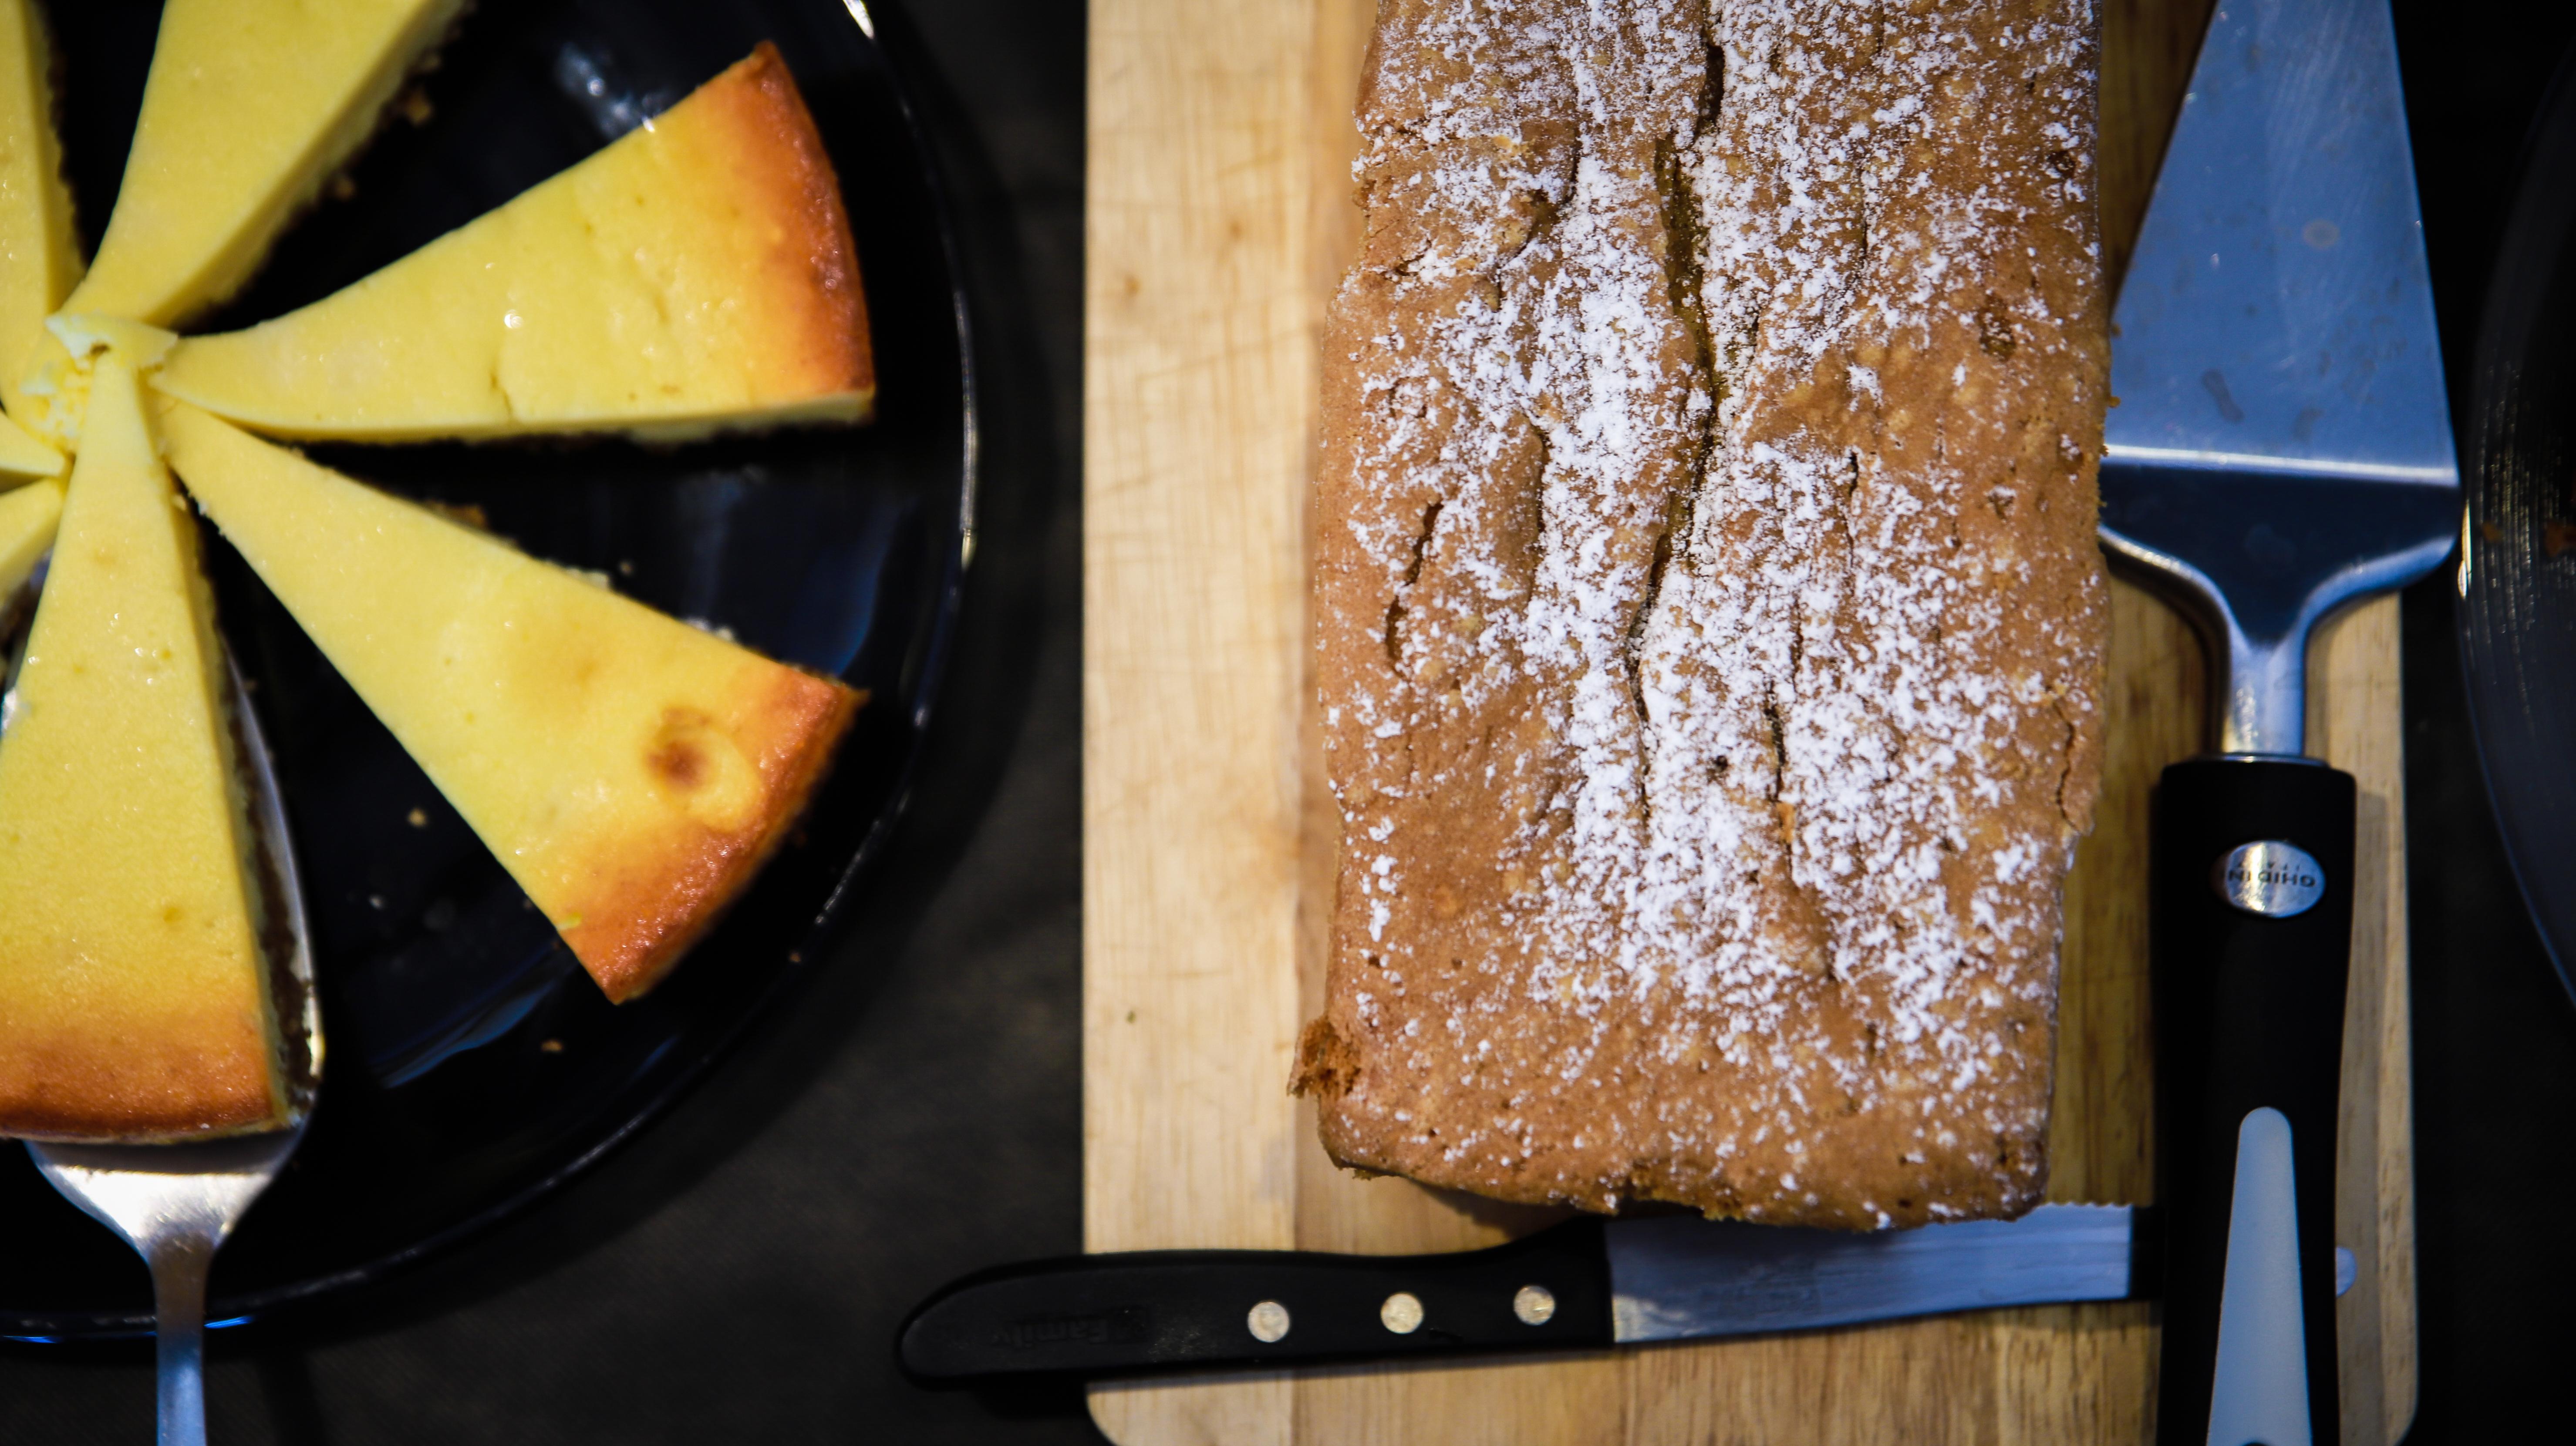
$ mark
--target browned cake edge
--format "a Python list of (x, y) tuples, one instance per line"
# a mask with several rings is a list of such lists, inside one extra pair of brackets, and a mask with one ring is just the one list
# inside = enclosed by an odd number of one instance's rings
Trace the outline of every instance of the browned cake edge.
[[(769, 694), (744, 710), (755, 722), (737, 737), (764, 780), (765, 791), (758, 813), (743, 829), (722, 832), (691, 822), (623, 858), (599, 859), (588, 890), (572, 897), (572, 911), (583, 921), (560, 932), (611, 1001), (623, 1004), (656, 986), (749, 883), (785, 839), (829, 766), (839, 740), (867, 699), (866, 692), (783, 665), (775, 665)], [(683, 771), (693, 766), (689, 757), (656, 757), (656, 767)]]
[(19, 1039), (12, 1044), (13, 1059), (0, 1072), (0, 1135), (38, 1140), (148, 1142), (201, 1138), (273, 1128), (284, 1116), (274, 1068), (254, 1065), (274, 1050), (203, 1051), (124, 1038), (114, 1042), (112, 1062), (102, 1062), (98, 1039), (83, 1035), (53, 1041)]
[(800, 91), (774, 45), (764, 40), (754, 52), (681, 104), (696, 102), (719, 115), (734, 137), (736, 197), (771, 223), (772, 253), (759, 269), (778, 323), (774, 342), (781, 347), (770, 400), (843, 392), (874, 394), (873, 357), (856, 248), (838, 178)]

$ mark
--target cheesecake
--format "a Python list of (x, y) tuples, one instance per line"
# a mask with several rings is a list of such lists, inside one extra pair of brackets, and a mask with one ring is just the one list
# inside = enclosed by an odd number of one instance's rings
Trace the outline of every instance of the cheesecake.
[(873, 406), (874, 380), (857, 260), (839, 186), (808, 111), (776, 49), (766, 44), (665, 112), (565, 172), (333, 295), (253, 328), (183, 340), (155, 382), (163, 393), (262, 433), (283, 437), (383, 442), (602, 431), (665, 439), (807, 422), (864, 420)]
[(140, 1140), (190, 1138), (275, 1127), (289, 1110), (231, 731), (209, 593), (198, 564), (196, 527), (156, 450), (131, 359), (110, 354), (93, 368), (87, 431), (65, 494), (53, 558), (0, 743), (0, 1047), (0, 1134), (37, 1138)]
[(58, 476), (66, 466), (63, 456), (45, 441), (31, 434), (4, 415), (0, 415), (0, 488), (6, 488), (28, 478)]
[(483, 532), (340, 475), (181, 402), (160, 410), (170, 463), (206, 514), (548, 918), (611, 1000), (624, 1001), (652, 987), (742, 888), (791, 827), (864, 695), (652, 610), (581, 574), (534, 559)]
[(58, 481), (41, 481), (0, 494), (0, 619), (11, 615), (13, 601), (54, 541), (64, 492)]
[(171, 0), (164, 8), (125, 170), (98, 254), (64, 308), (174, 326), (227, 298), (250, 278), (278, 233), (369, 135), (407, 73), (451, 25), (463, 0)]
[(14, 422), (28, 412), (16, 386), (43, 330), (44, 321), (66, 297), (82, 272), (70, 201), (62, 176), (60, 148), (52, 126), (51, 50), (40, 14), (30, 0), (0, 0), (0, 404), (11, 416), (0, 419), (0, 477), (53, 476), (63, 471), (63, 457)]

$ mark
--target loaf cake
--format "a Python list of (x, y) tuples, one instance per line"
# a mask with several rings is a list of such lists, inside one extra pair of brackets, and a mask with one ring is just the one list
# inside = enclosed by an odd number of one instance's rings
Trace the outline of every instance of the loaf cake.
[(1328, 767), (1343, 829), (1325, 1008), (1301, 1039), (1294, 1085), (1318, 1100), (1324, 1145), (1339, 1162), (1492, 1196), (1605, 1210), (1660, 1199), (1735, 1218), (1865, 1229), (2021, 1213), (2043, 1195), (2062, 879), (2096, 796), (2105, 590), (2093, 537), (2107, 353), (2093, 190), (2095, 34), (2084, 0), (1382, 0), (1360, 112), (1365, 245), (1328, 318), (1315, 561), (1316, 656)]

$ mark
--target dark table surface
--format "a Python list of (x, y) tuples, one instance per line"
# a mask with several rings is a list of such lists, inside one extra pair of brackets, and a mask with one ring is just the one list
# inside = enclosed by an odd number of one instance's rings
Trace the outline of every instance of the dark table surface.
[[(1004, 421), (949, 732), (898, 856), (873, 880), (874, 904), (827, 979), (638, 1146), (527, 1218), (395, 1285), (327, 1312), (215, 1337), (208, 1382), (210, 1433), (218, 1446), (494, 1442), (1096, 1442), (1078, 1397), (1059, 1391), (999, 1397), (917, 1392), (893, 1371), (890, 1334), (907, 1307), (946, 1278), (999, 1261), (1079, 1248), (1079, 392), (1084, 53), (1082, 9), (1063, 0), (917, 0), (888, 22), (925, 62), (994, 300)], [(2527, 1439), (2530, 1421), (2564, 1419), (2565, 1292), (2576, 1292), (2576, 1235), (2562, 1223), (2576, 1168), (2576, 1017), (2531, 928), (2494, 833), (2461, 699), (2447, 569), (2405, 598), (2423, 1380), (2416, 1442)], [(2457, 401), (2527, 122), (2576, 35), (2576, 5), (2398, 0), (2397, 14), (2435, 286)], [(133, 1443), (152, 1439), (150, 1363), (145, 1348), (0, 1349), (0, 1442)]]

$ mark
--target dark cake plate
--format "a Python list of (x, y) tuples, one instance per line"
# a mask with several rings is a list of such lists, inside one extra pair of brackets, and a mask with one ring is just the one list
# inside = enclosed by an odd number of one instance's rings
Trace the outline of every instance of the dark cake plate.
[[(573, 164), (770, 39), (795, 73), (839, 173), (857, 240), (881, 390), (874, 424), (665, 448), (618, 443), (317, 449), (318, 459), (408, 496), (479, 508), (493, 530), (546, 560), (607, 574), (620, 591), (872, 694), (794, 839), (666, 984), (638, 1002), (611, 1007), (493, 858), (234, 553), (207, 532), (223, 630), (248, 675), (277, 763), (311, 912), (328, 1049), (325, 1084), (307, 1141), (216, 1263), (209, 1317), (225, 1326), (377, 1281), (526, 1208), (647, 1127), (770, 1007), (823, 965), (893, 827), (923, 749), (964, 582), (978, 459), (973, 314), (935, 147), (859, 0), (543, 0), (471, 10), (423, 84), (429, 115), (388, 121), (339, 189), (290, 231), (248, 293), (193, 331), (245, 325), (325, 296)], [(125, 1245), (60, 1199), (12, 1147), (0, 1152), (0, 1338), (59, 1340), (149, 1333), (149, 1283)], [(48, 6), (60, 57), (67, 164), (85, 236), (93, 246), (116, 189), (157, 27), (157, 3)]]
[(2491, 800), (2521, 889), (2563, 982), (2576, 993), (2576, 60), (2562, 68), (2533, 132), (2525, 173), (2495, 266), (2481, 324), (2468, 443), (2471, 496), (2460, 577), (2460, 639), (2471, 715)]

